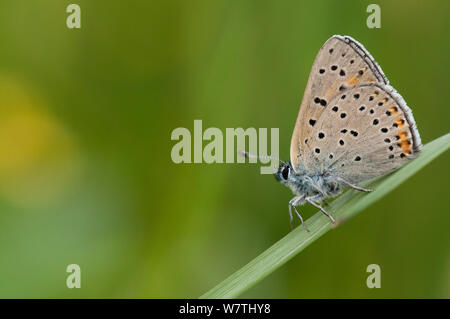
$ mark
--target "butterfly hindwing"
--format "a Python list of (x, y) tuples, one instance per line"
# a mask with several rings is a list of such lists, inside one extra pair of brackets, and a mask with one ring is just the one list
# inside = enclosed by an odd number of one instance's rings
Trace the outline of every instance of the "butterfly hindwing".
[(405, 161), (412, 157), (419, 151), (421, 146), (420, 137), (410, 110), (400, 95), (389, 85), (376, 83), (359, 85), (335, 96), (325, 108), (310, 132), (304, 153), (302, 157), (302, 163), (312, 173), (326, 172), (355, 184), (389, 172), (403, 165)]

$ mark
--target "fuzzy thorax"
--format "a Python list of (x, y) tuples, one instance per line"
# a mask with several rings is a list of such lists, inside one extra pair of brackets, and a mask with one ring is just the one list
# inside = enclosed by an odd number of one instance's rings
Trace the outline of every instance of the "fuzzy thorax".
[(342, 190), (342, 183), (334, 177), (324, 174), (309, 175), (305, 174), (297, 174), (292, 168), (290, 162), (288, 162), (279, 167), (279, 169), (274, 173), (275, 177), (278, 181), (292, 190), (295, 195), (300, 196), (307, 196), (305, 197), (316, 196), (322, 198), (333, 197), (339, 194)]

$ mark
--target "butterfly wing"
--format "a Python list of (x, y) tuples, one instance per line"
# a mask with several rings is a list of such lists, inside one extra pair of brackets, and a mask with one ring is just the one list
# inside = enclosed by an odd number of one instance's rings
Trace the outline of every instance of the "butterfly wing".
[(331, 100), (339, 94), (354, 87), (362, 84), (377, 83), (388, 84), (388, 80), (384, 75), (381, 69), (364, 47), (351, 37), (335, 35), (328, 40), (326, 42), (319, 51), (312, 68), (305, 91), (291, 141), (290, 155), (292, 164), (295, 171), (299, 172), (302, 162), (300, 158), (307, 149), (305, 142), (325, 109), (329, 108)]
[(417, 154), (421, 147), (420, 137), (411, 111), (402, 98), (391, 86), (378, 83), (359, 85), (339, 94), (330, 100), (330, 104), (325, 108), (308, 136), (307, 149), (302, 159), (306, 167), (314, 167), (311, 173), (327, 172), (331, 175), (342, 178), (347, 181), (355, 184), (390, 172), (401, 166), (410, 158)]

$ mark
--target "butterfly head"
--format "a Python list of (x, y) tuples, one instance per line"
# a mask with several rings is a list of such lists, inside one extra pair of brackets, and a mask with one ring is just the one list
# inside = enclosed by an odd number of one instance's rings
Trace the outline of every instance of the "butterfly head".
[(282, 164), (274, 174), (276, 180), (285, 185), (288, 186), (288, 183), (291, 176), (294, 173), (293, 170), (292, 166), (290, 162), (286, 162)]
[(299, 173), (294, 170), (292, 166), (291, 162), (286, 162), (281, 165), (274, 174), (276, 180), (287, 187), (291, 189), (294, 194), (299, 195), (314, 195), (323, 193), (320, 187), (323, 183), (320, 177), (318, 178), (319, 186), (315, 183), (311, 177), (305, 174)]

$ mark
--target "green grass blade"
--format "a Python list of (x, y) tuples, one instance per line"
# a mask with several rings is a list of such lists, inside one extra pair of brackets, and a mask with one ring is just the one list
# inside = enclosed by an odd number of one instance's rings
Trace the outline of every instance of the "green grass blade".
[[(332, 225), (327, 217), (318, 212), (306, 221), (310, 232), (306, 232), (302, 226), (298, 227), (247, 264), (215, 287), (199, 298), (231, 298), (236, 297), (274, 271), (332, 228)], [(447, 150), (450, 146), (450, 133), (449, 133), (425, 145), (420, 155), (414, 160), (392, 174), (374, 181), (365, 186), (375, 190), (371, 193), (367, 194), (352, 190), (348, 191), (332, 202), (327, 210), (331, 212), (339, 223), (358, 213), (388, 193), (421, 169), (435, 158)]]

